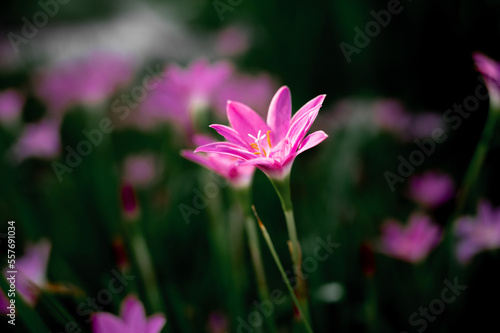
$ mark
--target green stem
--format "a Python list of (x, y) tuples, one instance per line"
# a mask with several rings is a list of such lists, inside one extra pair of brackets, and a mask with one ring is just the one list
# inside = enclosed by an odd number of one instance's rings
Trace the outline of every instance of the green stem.
[[(269, 299), (269, 291), (264, 267), (261, 254), (260, 245), (256, 223), (253, 216), (251, 215), (250, 206), (250, 190), (247, 188), (236, 190), (238, 200), (244, 215), (245, 215), (245, 229), (247, 236), (249, 249), (253, 267), (255, 272), (259, 297), (261, 301)], [(271, 332), (277, 332), (275, 321), (273, 316), (266, 316), (268, 328), (269, 328)]]
[[(285, 272), (281, 262), (278, 256), (272, 241), (265, 227), (259, 219), (258, 220), (259, 226), (261, 230), (265, 240), (269, 248), (275, 262), (280, 272), (290, 294), (297, 309), (300, 314), (305, 327), (309, 333), (313, 333), (313, 331), (306, 316), (306, 312), (303, 308), (301, 303), (297, 297)], [(255, 212), (255, 213), (257, 217), (257, 213)]]
[(495, 127), (500, 114), (499, 110), (495, 110), (492, 106), (490, 109), (484, 130), (475, 151), (465, 177), (464, 179), (462, 191), (459, 197), (456, 211), (454, 217), (458, 216), (462, 211), (467, 202), (468, 197), (471, 190), (475, 183), (487, 154), (490, 143), (493, 136)]

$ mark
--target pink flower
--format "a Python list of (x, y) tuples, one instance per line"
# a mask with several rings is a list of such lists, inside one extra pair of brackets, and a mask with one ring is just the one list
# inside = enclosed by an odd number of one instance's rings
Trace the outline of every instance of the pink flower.
[(455, 235), (459, 238), (456, 250), (457, 258), (461, 263), (465, 263), (478, 253), (487, 250), (500, 249), (500, 208), (493, 209), (490, 203), (484, 202), (480, 202), (478, 209), (478, 213), (476, 217), (469, 216), (460, 218), (456, 221), (455, 228)]
[(222, 61), (210, 65), (206, 60), (202, 59), (194, 62), (188, 68), (183, 69), (176, 65), (170, 65), (166, 70), (165, 80), (154, 90), (149, 93), (147, 97), (140, 106), (141, 117), (145, 117), (149, 119), (172, 120), (179, 123), (187, 128), (191, 128), (192, 123), (196, 118), (198, 113), (210, 108), (215, 91), (233, 74), (233, 67), (227, 62)]
[[(17, 291), (27, 303), (33, 306), (36, 302), (41, 289), (47, 284), (46, 273), (51, 247), (50, 241), (43, 240), (35, 244), (27, 247), (24, 255), (16, 260), (16, 269), (18, 272), (16, 276), (16, 287)], [(8, 301), (6, 295), (0, 292), (0, 311), (5, 312)], [(4, 275), (9, 276), (6, 272), (10, 270), (7, 267), (4, 271)]]
[(24, 102), (24, 97), (18, 92), (12, 89), (11, 89), (0, 92), (0, 123), (11, 124), (15, 122), (20, 118)]
[(114, 332), (125, 333), (159, 333), (166, 323), (165, 315), (160, 314), (156, 314), (148, 318), (147, 319), (143, 305), (138, 299), (133, 296), (129, 296), (122, 302), (121, 306), (120, 317), (114, 315), (110, 313), (102, 312), (94, 313), (93, 318), (92, 327), (93, 333), (110, 333)]
[(434, 249), (441, 240), (441, 230), (437, 225), (433, 224), (428, 216), (422, 215), (412, 215), (408, 225), (404, 226), (394, 220), (390, 220), (384, 223), (381, 236), (379, 250), (389, 256), (411, 263), (418, 263), (425, 259), (432, 249)]
[(253, 110), (245, 105), (237, 102), (227, 101), (227, 114), (231, 127), (215, 124), (210, 126), (226, 139), (226, 142), (209, 143), (198, 148), (194, 152), (201, 152), (221, 154), (236, 157), (244, 161), (241, 165), (254, 165), (263, 171), (272, 179), (283, 180), (289, 175), (293, 162), (297, 155), (321, 143), (328, 136), (322, 131), (317, 131), (306, 137), (305, 136), (317, 116), (325, 95), (321, 95), (306, 103), (291, 119), (291, 96), (288, 87), (282, 86), (272, 99), (267, 116), (267, 123)]
[(60, 152), (61, 146), (59, 131), (59, 122), (52, 120), (44, 119), (37, 123), (31, 123), (27, 125), (18, 140), (11, 149), (11, 152), (16, 162), (19, 162), (30, 157), (34, 157), (46, 159), (52, 159), (58, 156)]
[(410, 197), (417, 202), (431, 208), (434, 208), (443, 204), (451, 199), (454, 195), (455, 188), (453, 180), (448, 175), (433, 171), (431, 171), (419, 176), (417, 174), (409, 179), (409, 187)]
[[(251, 165), (239, 165), (241, 160), (232, 156), (209, 153), (203, 154), (195, 153), (192, 151), (184, 150), (180, 153), (186, 158), (205, 167), (210, 170), (218, 174), (230, 182), (231, 185), (235, 188), (245, 188), (250, 186), (254, 173), (255, 167)], [(216, 141), (208, 137), (197, 135), (193, 140), (197, 146), (211, 143)]]
[(490, 97), (490, 103), (498, 109), (500, 108), (500, 63), (499, 63), (480, 53), (476, 51), (473, 55), (477, 70), (481, 73), (485, 81)]
[(405, 133), (409, 126), (411, 122), (411, 115), (407, 112), (402, 103), (396, 100), (379, 100), (374, 105), (374, 120), (378, 127), (382, 129), (392, 131), (396, 133)]
[(249, 47), (249, 34), (244, 28), (236, 26), (231, 26), (219, 32), (217, 37), (216, 44), (216, 48), (218, 53), (223, 56), (235, 56), (240, 55), (247, 51)]
[(161, 166), (159, 161), (157, 157), (151, 153), (141, 153), (143, 154), (131, 155), (125, 159), (123, 168), (124, 176), (124, 181), (135, 187), (145, 187), (150, 185), (155, 182), (158, 178), (161, 172)]
[(120, 88), (129, 83), (133, 76), (133, 68), (130, 62), (122, 57), (114, 54), (100, 53), (98, 54), (93, 54), (85, 58), (63, 63), (57, 64), (52, 68), (42, 71), (35, 79), (35, 89), (38, 96), (47, 103), (50, 113), (58, 116), (69, 107), (78, 104), (92, 106), (101, 103), (109, 97)]

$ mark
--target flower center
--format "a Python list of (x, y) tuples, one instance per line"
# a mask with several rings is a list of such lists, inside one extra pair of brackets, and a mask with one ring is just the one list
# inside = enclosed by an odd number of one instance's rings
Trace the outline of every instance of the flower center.
[(263, 139), (267, 137), (267, 141), (269, 149), (273, 148), (272, 147), (270, 138), (270, 134), (271, 130), (268, 130), (266, 134), (261, 135), (261, 131), (260, 129), (256, 137), (250, 134), (248, 134), (255, 142), (250, 144), (251, 148), (255, 149), (257, 151), (253, 154), (264, 156), (262, 157), (267, 157), (267, 155), (266, 151), (262, 145), (261, 142)]

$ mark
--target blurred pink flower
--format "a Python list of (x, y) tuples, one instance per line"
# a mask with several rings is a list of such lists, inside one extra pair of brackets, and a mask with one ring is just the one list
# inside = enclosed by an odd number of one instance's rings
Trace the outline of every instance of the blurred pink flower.
[(394, 220), (389, 220), (384, 223), (382, 227), (382, 234), (380, 240), (379, 250), (389, 256), (411, 263), (416, 263), (420, 262), (426, 258), (432, 249), (437, 246), (441, 239), (441, 231), (439, 227), (433, 223), (427, 215), (411, 215), (408, 225), (405, 226)]
[(157, 156), (151, 153), (142, 153), (135, 155), (131, 155), (126, 158), (123, 165), (124, 181), (135, 187), (145, 187), (154, 183), (158, 178), (161, 172), (161, 166)]
[(440, 130), (445, 128), (443, 121), (442, 115), (434, 112), (426, 112), (424, 113), (416, 114), (412, 117), (411, 124), (408, 129), (409, 133), (410, 139), (419, 139), (431, 137), (434, 130), (439, 128)]
[(226, 28), (219, 32), (216, 42), (216, 49), (218, 53), (222, 56), (235, 56), (240, 55), (244, 53), (248, 50), (250, 42), (250, 38), (248, 32), (244, 28), (237, 26), (230, 26)]
[[(17, 271), (16, 278), (16, 288), (18, 293), (23, 299), (27, 303), (32, 306), (36, 303), (41, 289), (47, 284), (46, 276), (46, 272), (50, 254), (51, 246), (50, 242), (46, 240), (42, 240), (42, 241), (27, 247), (23, 256), (18, 258), (16, 261), (15, 267)], [(8, 301), (7, 296), (0, 291), (0, 311), (5, 312)], [(3, 270), (6, 277), (11, 275), (6, 273), (11, 269), (7, 268)]]
[(226, 61), (221, 61), (210, 64), (206, 59), (200, 59), (193, 62), (185, 69), (173, 64), (167, 67), (164, 75), (165, 79), (155, 90), (151, 91), (141, 104), (138, 111), (135, 115), (135, 124), (147, 128), (153, 126), (160, 121), (173, 121), (182, 126), (188, 135), (193, 134), (195, 124), (201, 113), (211, 110), (215, 112), (214, 116), (219, 118), (224, 112), (227, 99), (237, 99), (249, 103), (252, 107), (265, 108), (272, 96), (275, 86), (269, 76), (262, 74), (255, 77), (241, 74), (236, 71), (232, 64)]
[(45, 119), (35, 123), (31, 123), (27, 124), (18, 140), (11, 149), (12, 156), (16, 162), (20, 162), (25, 159), (30, 157), (34, 157), (46, 159), (52, 159), (58, 156), (60, 152), (61, 146), (59, 131), (59, 122), (53, 120)]
[(24, 103), (24, 97), (18, 92), (12, 89), (10, 89), (0, 92), (0, 123), (11, 124), (17, 122), (20, 118)]
[(291, 95), (288, 87), (284, 86), (277, 91), (270, 104), (266, 123), (254, 110), (243, 104), (237, 102), (227, 101), (227, 116), (231, 127), (215, 124), (210, 126), (226, 139), (226, 142), (209, 143), (197, 148), (195, 152), (222, 154), (236, 157), (244, 161), (241, 165), (254, 165), (272, 179), (283, 180), (289, 175), (293, 162), (297, 155), (317, 145), (328, 137), (323, 131), (317, 131), (305, 137), (315, 119), (322, 105), (325, 95), (318, 96), (307, 103), (292, 117)]
[(93, 333), (109, 333), (113, 332), (126, 333), (159, 333), (166, 324), (166, 320), (164, 314), (156, 314), (147, 318), (143, 304), (138, 299), (133, 296), (127, 296), (123, 301), (121, 305), (120, 317), (114, 315), (106, 312), (98, 312), (93, 315), (92, 328)]
[(384, 100), (376, 101), (374, 105), (374, 120), (376, 125), (381, 129), (391, 131), (397, 133), (405, 133), (411, 121), (411, 115), (407, 112), (402, 103), (396, 100), (392, 100)]
[(49, 113), (57, 117), (70, 106), (81, 104), (93, 106), (102, 102), (108, 98), (120, 88), (129, 83), (133, 77), (134, 69), (130, 61), (119, 55), (108, 53), (96, 53), (83, 58), (57, 64), (51, 68), (41, 71), (35, 79), (35, 91), (40, 98), (47, 103), (49, 109)]
[(468, 216), (459, 218), (456, 222), (454, 231), (458, 239), (458, 244), (456, 250), (458, 260), (462, 263), (467, 263), (474, 256), (478, 253), (487, 250), (500, 249), (500, 208), (493, 209), (490, 203), (482, 202), (479, 204), (477, 216)]
[(201, 59), (191, 63), (185, 70), (174, 64), (172, 64), (166, 69), (165, 80), (154, 90), (150, 92), (144, 101), (140, 104), (140, 113), (139, 117), (145, 117), (151, 119), (168, 120), (172, 120), (181, 124), (186, 128), (191, 128), (192, 124), (198, 113), (206, 110), (211, 107), (215, 92), (233, 73), (233, 68), (229, 62), (221, 61), (210, 65), (207, 60)]
[(430, 208), (434, 208), (443, 204), (453, 198), (455, 191), (455, 186), (451, 177), (446, 174), (434, 171), (430, 171), (422, 175), (416, 175), (411, 177), (409, 181), (409, 195), (413, 200)]
[(500, 63), (499, 63), (480, 53), (478, 52), (473, 54), (473, 58), (475, 62), (477, 70), (481, 73), (485, 81), (489, 94), (490, 98), (490, 102), (496, 109), (500, 110)]
[[(255, 169), (255, 167), (251, 165), (244, 165), (240, 166), (241, 160), (235, 157), (211, 153), (195, 153), (189, 150), (183, 150), (181, 153), (182, 156), (196, 163), (197, 163), (218, 174), (230, 182), (231, 185), (235, 188), (245, 188), (250, 186)], [(202, 145), (215, 142), (215, 140), (206, 136), (196, 135), (193, 139), (195, 145)]]

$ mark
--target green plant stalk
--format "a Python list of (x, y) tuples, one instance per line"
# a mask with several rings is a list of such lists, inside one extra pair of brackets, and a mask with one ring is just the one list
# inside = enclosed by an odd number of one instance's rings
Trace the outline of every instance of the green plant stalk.
[[(311, 326), (304, 310), (301, 303), (297, 297), (290, 283), (279, 258), (276, 251), (272, 241), (267, 231), (267, 230), (258, 217), (257, 217), (260, 229), (269, 248), (275, 262), (279, 270), (292, 298), (295, 305), (301, 316), (303, 322), (306, 329), (308, 333), (313, 333)], [(255, 212), (256, 216), (258, 214)]]
[(299, 297), (303, 306), (306, 311), (303, 313), (307, 316), (304, 318), (309, 318), (307, 295), (305, 282), (303, 278), (301, 267), (301, 249), (297, 234), (290, 189), (290, 177), (288, 176), (282, 180), (270, 179), (280, 199), (285, 217), (290, 242), (289, 245), (294, 270), (297, 280), (296, 290), (297, 290)]
[[(269, 299), (269, 291), (264, 267), (261, 254), (259, 238), (255, 220), (251, 213), (250, 207), (251, 197), (249, 188), (236, 189), (236, 196), (243, 212), (245, 223), (245, 231), (247, 235), (249, 249), (253, 267), (255, 272), (258, 292), (260, 300), (263, 301)], [(268, 327), (271, 332), (277, 332), (275, 321), (273, 316), (266, 316), (266, 319)]]
[(486, 123), (479, 142), (477, 146), (465, 176), (461, 193), (458, 199), (457, 208), (454, 217), (456, 217), (461, 213), (465, 206), (469, 195), (481, 170), (483, 163), (488, 151), (491, 140), (493, 136), (496, 125), (500, 116), (500, 110), (496, 110), (494, 106), (490, 106), (490, 109)]

